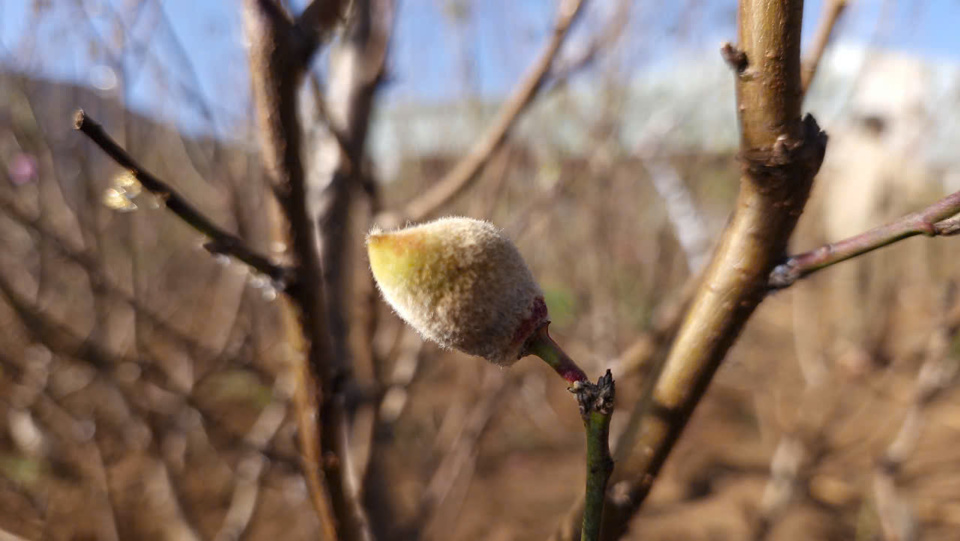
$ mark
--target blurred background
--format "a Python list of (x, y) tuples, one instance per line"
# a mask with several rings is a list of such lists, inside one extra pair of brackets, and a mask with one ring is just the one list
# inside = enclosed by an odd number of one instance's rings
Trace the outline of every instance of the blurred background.
[[(145, 166), (263, 254), (284, 251), (271, 241), (239, 0), (0, 0), (0, 539), (113, 540), (316, 539), (319, 532), (299, 463), (291, 398), (293, 384), (273, 284), (230, 258), (208, 255), (201, 239), (71, 127), (73, 111), (82, 106)], [(557, 1), (404, 0), (391, 6), (386, 61), (368, 112), (362, 186), (357, 186), (342, 223), (347, 239), (340, 264), (344, 348), (353, 368), (348, 400), (353, 457), (378, 539), (545, 540), (582, 492), (584, 443), (578, 413), (563, 384), (543, 364), (527, 358), (508, 371), (423, 342), (374, 297), (363, 249), (363, 235), (382, 212), (398, 211), (443, 181), (483, 138), (554, 35)], [(740, 169), (733, 79), (717, 51), (721, 41), (736, 41), (736, 3), (731, 0), (639, 1), (587, 0), (534, 95), (470, 181), (428, 210), (430, 215), (459, 214), (492, 220), (515, 240), (544, 289), (555, 337), (594, 377), (612, 367), (619, 387), (612, 439), (628, 442), (649, 372), (665, 352), (691, 277), (704, 265), (733, 207)], [(629, 533), (631, 539), (791, 540), (956, 539), (960, 521), (960, 408), (955, 381), (960, 302), (953, 290), (960, 268), (956, 240), (913, 239), (818, 274), (766, 300), (730, 354)], [(831, 136), (827, 157), (792, 245), (798, 252), (861, 232), (960, 190), (960, 3), (952, 0), (851, 0), (839, 20), (805, 104)], [(337, 51), (347, 42), (338, 32), (314, 59), (300, 100), (308, 164), (328, 130)], [(829, 0), (805, 3), (804, 44), (809, 43)], [(613, 486), (629, 476), (631, 448), (621, 443)], [(297, 14), (306, 2), (289, 0), (287, 8)]]

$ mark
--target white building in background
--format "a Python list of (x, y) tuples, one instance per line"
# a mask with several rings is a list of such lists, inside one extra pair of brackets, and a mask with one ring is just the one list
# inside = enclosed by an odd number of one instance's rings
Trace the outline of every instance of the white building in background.
[[(651, 131), (660, 132), (662, 147), (669, 152), (734, 152), (738, 144), (733, 77), (716, 51), (681, 56), (644, 71), (623, 89), (603, 90), (596, 80), (580, 80), (569, 88), (538, 99), (513, 136), (535, 152), (548, 152), (576, 156), (590, 149), (586, 139), (590, 123), (611, 107), (620, 125), (619, 144), (628, 153), (647, 138)], [(868, 50), (860, 46), (837, 44), (825, 57), (805, 106), (836, 139), (863, 119), (882, 120), (885, 127), (884, 145), (906, 150), (927, 165), (945, 168), (960, 165), (960, 73), (959, 64), (923, 59), (898, 52)], [(395, 176), (401, 161), (419, 156), (461, 156), (491, 120), (498, 103), (461, 103), (435, 104), (382, 104), (371, 130), (370, 151), (385, 181)], [(673, 123), (673, 130), (663, 130), (664, 123)]]

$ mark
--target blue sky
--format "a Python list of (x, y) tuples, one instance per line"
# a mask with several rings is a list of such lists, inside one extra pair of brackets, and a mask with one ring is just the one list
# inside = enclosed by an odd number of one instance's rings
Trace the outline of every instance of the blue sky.
[[(30, 0), (0, 0), (0, 61), (8, 68), (90, 85), (110, 83), (110, 69), (115, 67), (128, 84), (117, 87), (133, 108), (174, 121), (187, 130), (229, 132), (247, 117), (248, 87), (239, 0), (152, 0), (136, 13), (127, 0), (55, 0), (36, 18)], [(458, 25), (447, 15), (452, 0), (398, 0), (398, 16), (391, 62), (391, 81), (383, 93), (385, 102), (454, 100), (470, 95), (494, 99), (506, 93), (532, 59), (549, 30), (556, 4), (555, 0), (475, 0), (469, 2), (471, 17)], [(960, 61), (960, 0), (901, 1), (853, 0), (838, 31), (840, 40), (909, 52), (928, 59)], [(629, 44), (620, 60), (627, 77), (655, 63), (670, 63), (674, 51), (715, 51), (721, 41), (734, 39), (736, 1), (683, 0), (675, 2), (635, 2), (630, 12)], [(571, 49), (582, 43), (608, 18), (617, 0), (588, 0), (588, 12), (570, 40)], [(810, 36), (822, 9), (822, 1), (808, 1), (805, 8), (805, 36)], [(120, 59), (111, 59), (106, 52), (121, 40), (124, 44)], [(290, 1), (297, 8), (304, 0)]]

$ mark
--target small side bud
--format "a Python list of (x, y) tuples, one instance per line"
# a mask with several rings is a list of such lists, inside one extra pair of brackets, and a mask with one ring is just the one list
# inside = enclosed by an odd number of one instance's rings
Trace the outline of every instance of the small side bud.
[(487, 222), (467, 218), (451, 217), (390, 232), (372, 231), (366, 240), (372, 271), (383, 297), (403, 319), (425, 337), (447, 348), (454, 348), (504, 366), (510, 365), (518, 360), (528, 338), (549, 321), (542, 293), (516, 247), (499, 229)]

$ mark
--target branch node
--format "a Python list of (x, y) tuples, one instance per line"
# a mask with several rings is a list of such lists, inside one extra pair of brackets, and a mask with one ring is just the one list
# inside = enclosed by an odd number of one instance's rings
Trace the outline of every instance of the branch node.
[(726, 42), (721, 45), (720, 52), (723, 59), (734, 72), (739, 76), (743, 76), (747, 70), (749, 63), (746, 53), (729, 42)]
[(780, 135), (771, 147), (753, 149), (741, 152), (738, 156), (746, 173), (754, 178), (770, 180), (786, 180), (796, 178), (812, 178), (819, 170), (824, 157), (828, 138), (826, 133), (822, 131), (812, 115), (807, 114), (802, 121), (802, 134), (798, 140), (786, 134)]
[(768, 282), (770, 291), (774, 291), (787, 288), (793, 285), (800, 277), (799, 268), (793, 258), (788, 258), (783, 262), (775, 266), (770, 273)]
[(581, 416), (585, 419), (592, 411), (605, 415), (611, 415), (613, 410), (615, 394), (615, 383), (613, 379), (612, 372), (608, 369), (605, 374), (599, 378), (596, 384), (586, 381), (578, 381), (571, 385), (570, 391), (576, 395), (579, 404)]

